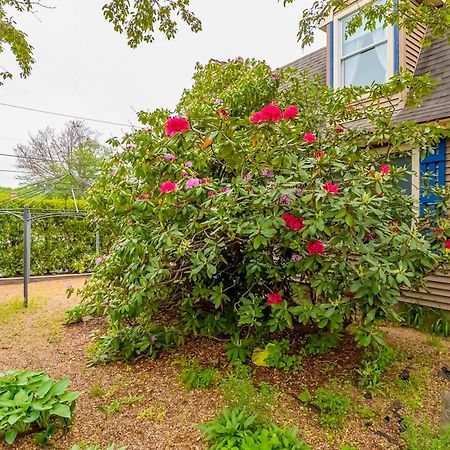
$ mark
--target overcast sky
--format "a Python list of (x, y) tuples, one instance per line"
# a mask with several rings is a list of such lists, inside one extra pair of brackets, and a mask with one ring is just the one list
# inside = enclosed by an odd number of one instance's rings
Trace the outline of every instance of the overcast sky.
[[(168, 41), (162, 36), (154, 44), (145, 44), (136, 49), (129, 48), (124, 37), (114, 32), (111, 26), (103, 17), (101, 9), (102, 1), (85, 0), (53, 1), (54, 9), (41, 10), (37, 15), (17, 19), (34, 47), (36, 63), (31, 76), (26, 79), (15, 78), (0, 88), (0, 102), (27, 107), (127, 124), (136, 124), (135, 111), (175, 106), (184, 88), (189, 87), (196, 61), (204, 63), (212, 58), (223, 60), (240, 56), (266, 60), (273, 67), (278, 67), (325, 45), (325, 34), (318, 30), (314, 46), (303, 51), (295, 38), (302, 9), (309, 6), (313, 0), (301, 0), (285, 8), (276, 0), (191, 0), (192, 8), (203, 22), (203, 31), (195, 35), (184, 27), (174, 40)], [(0, 153), (14, 154), (15, 144), (26, 142), (29, 135), (48, 126), (60, 130), (67, 119), (34, 112), (10, 108), (0, 105)], [(127, 128), (88, 122), (89, 126), (99, 132), (103, 141), (112, 136), (121, 136)], [(18, 186), (14, 174), (0, 172), (0, 186)], [(0, 156), (0, 169), (15, 170), (15, 158)], [(0, 57), (0, 65), (10, 68), (11, 59), (3, 53)]]

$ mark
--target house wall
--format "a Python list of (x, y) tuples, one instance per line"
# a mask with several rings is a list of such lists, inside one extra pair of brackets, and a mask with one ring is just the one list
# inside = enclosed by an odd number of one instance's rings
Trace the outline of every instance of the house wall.
[[(402, 301), (432, 307), (438, 308), (450, 311), (450, 273), (437, 273), (426, 278), (427, 290), (421, 289), (418, 291), (408, 291), (403, 293)], [(446, 183), (450, 183), (450, 139), (446, 139)]]
[[(407, 32), (404, 30), (399, 30), (399, 38), (400, 50), (399, 54), (400, 58), (400, 66), (405, 68), (413, 72), (415, 71), (418, 61), (421, 49), (421, 44), (426, 32), (426, 27), (419, 25), (411, 32)], [(412, 0), (413, 5), (418, 5), (418, 0)]]
[[(411, 33), (407, 32), (403, 29), (398, 30), (398, 49), (394, 51), (391, 57), (398, 58), (398, 62), (393, 63), (394, 67), (405, 68), (413, 72), (415, 71), (418, 61), (421, 49), (421, 42), (427, 30), (423, 26), (419, 26)], [(335, 76), (338, 68), (334, 63), (333, 59), (338, 53), (335, 48), (332, 52), (331, 47), (333, 44), (333, 34), (336, 35), (337, 31), (336, 29), (333, 30), (334, 15), (332, 14), (323, 25), (322, 29), (327, 32), (327, 84), (332, 85), (336, 84), (332, 81), (333, 72)], [(387, 99), (382, 99), (379, 106), (391, 107), (399, 109), (404, 107), (406, 99), (406, 92), (401, 94), (397, 94)], [(368, 0), (351, 0), (348, 2), (350, 11), (355, 4), (365, 4)], [(363, 101), (358, 103), (360, 107), (364, 107), (366, 103)], [(418, 4), (418, 0), (412, 0), (413, 4)], [(337, 24), (334, 24), (335, 29)]]

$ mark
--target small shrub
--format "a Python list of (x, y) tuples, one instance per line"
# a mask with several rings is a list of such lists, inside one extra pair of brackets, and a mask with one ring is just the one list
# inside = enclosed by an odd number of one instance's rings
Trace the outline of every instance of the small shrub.
[(136, 326), (110, 332), (109, 334), (101, 337), (95, 343), (95, 352), (91, 359), (91, 363), (105, 363), (118, 360), (124, 361), (128, 361), (143, 355), (153, 358), (155, 358), (161, 350), (168, 352), (172, 351), (184, 343), (183, 336), (174, 328), (151, 324), (146, 327)]
[(387, 346), (382, 346), (377, 349), (378, 350), (366, 352), (358, 372), (360, 376), (358, 385), (368, 391), (380, 391), (382, 386), (382, 376), (397, 358), (399, 353), (394, 348)]
[(263, 350), (259, 349), (255, 349), (252, 356), (252, 360), (255, 365), (266, 366), (278, 368), (285, 370), (299, 370), (302, 366), (302, 354), (294, 355), (290, 354), (291, 348), (289, 341), (285, 339), (282, 340), (269, 342)]
[(416, 424), (409, 418), (405, 418), (404, 423), (406, 430), (403, 435), (406, 445), (406, 450), (448, 450), (450, 447), (450, 426), (447, 426), (438, 431), (432, 428), (429, 422), (425, 422), (421, 424)]
[(81, 393), (67, 390), (69, 383), (67, 379), (56, 381), (51, 380), (47, 374), (43, 372), (24, 371), (11, 371), (0, 375), (0, 434), (8, 444), (12, 444), (18, 435), (32, 431), (41, 431), (35, 436), (38, 443), (46, 443), (56, 429), (57, 425), (61, 425), (65, 428), (71, 427), (76, 400)]
[(267, 450), (311, 450), (310, 447), (300, 440), (297, 436), (297, 430), (293, 429), (283, 429), (273, 424), (264, 426), (258, 420), (256, 416), (242, 410), (224, 410), (216, 419), (208, 423), (200, 425), (199, 428), (205, 433), (210, 444), (209, 450), (258, 450), (262, 449)]
[(237, 365), (244, 363), (251, 354), (252, 349), (254, 346), (254, 340), (249, 338), (245, 339), (240, 338), (239, 334), (231, 335), (230, 341), (225, 344), (226, 354), (232, 364)]
[(323, 334), (314, 334), (309, 336), (309, 339), (305, 347), (306, 352), (310, 355), (323, 354), (327, 352), (338, 345), (342, 337), (342, 335), (338, 333), (325, 333)]
[(299, 399), (305, 403), (315, 405), (320, 411), (319, 416), (319, 420), (322, 425), (329, 428), (338, 428), (342, 425), (351, 406), (351, 399), (344, 393), (340, 392), (334, 385), (329, 388), (319, 387), (312, 396), (308, 389), (306, 389), (299, 395)]
[(202, 367), (197, 360), (190, 361), (182, 361), (182, 369), (179, 377), (185, 389), (188, 391), (195, 389), (202, 389), (210, 387), (220, 378), (220, 374), (218, 370), (210, 367)]

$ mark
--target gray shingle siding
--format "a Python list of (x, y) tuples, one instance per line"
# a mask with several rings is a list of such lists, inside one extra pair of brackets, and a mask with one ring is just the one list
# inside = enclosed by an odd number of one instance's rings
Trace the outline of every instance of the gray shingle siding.
[(402, 109), (396, 116), (396, 121), (401, 121), (410, 120), (418, 122), (423, 122), (446, 118), (450, 117), (450, 46), (446, 38), (434, 40), (430, 47), (423, 47), (420, 54), (418, 64), (415, 73), (417, 75), (423, 75), (430, 73), (431, 77), (439, 83), (430, 96), (426, 97), (421, 106), (410, 109)]
[(286, 65), (285, 67), (292, 67), (300, 71), (306, 70), (312, 74), (321, 74), (324, 84), (326, 81), (326, 47), (323, 47), (300, 58)]

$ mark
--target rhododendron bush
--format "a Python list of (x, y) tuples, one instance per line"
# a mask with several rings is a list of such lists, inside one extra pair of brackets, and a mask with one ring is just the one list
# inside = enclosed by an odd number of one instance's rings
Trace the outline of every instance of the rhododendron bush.
[[(450, 231), (445, 218), (418, 217), (413, 198), (402, 190), (399, 183), (407, 177), (407, 169), (394, 164), (399, 154), (405, 156), (414, 147), (425, 153), (445, 132), (438, 124), (417, 125), (406, 123), (391, 125), (391, 111), (380, 107), (379, 97), (408, 88), (413, 102), (429, 90), (429, 82), (403, 73), (387, 85), (368, 88), (349, 88), (334, 92), (319, 79), (287, 69), (274, 72), (263, 62), (237, 60), (226, 63), (213, 62), (197, 68), (193, 87), (184, 94), (175, 113), (161, 110), (139, 114), (144, 127), (114, 143), (122, 149), (110, 160), (91, 193), (90, 204), (98, 220), (113, 223), (119, 231), (115, 246), (97, 268), (83, 293), (85, 311), (102, 312), (110, 319), (110, 338), (134, 329), (148, 339), (134, 353), (146, 353), (158, 343), (163, 346), (164, 335), (146, 331), (170, 323), (185, 333), (229, 336), (237, 346), (243, 339), (307, 325), (311, 330), (350, 331), (363, 347), (383, 342), (373, 325), (381, 319), (392, 318), (401, 289), (419, 286), (426, 274), (442, 266), (447, 259), (446, 234)], [(438, 217), (445, 205), (437, 205), (434, 212)], [(364, 109), (356, 101), (362, 96), (366, 99)], [(444, 233), (434, 232), (438, 222)]]

